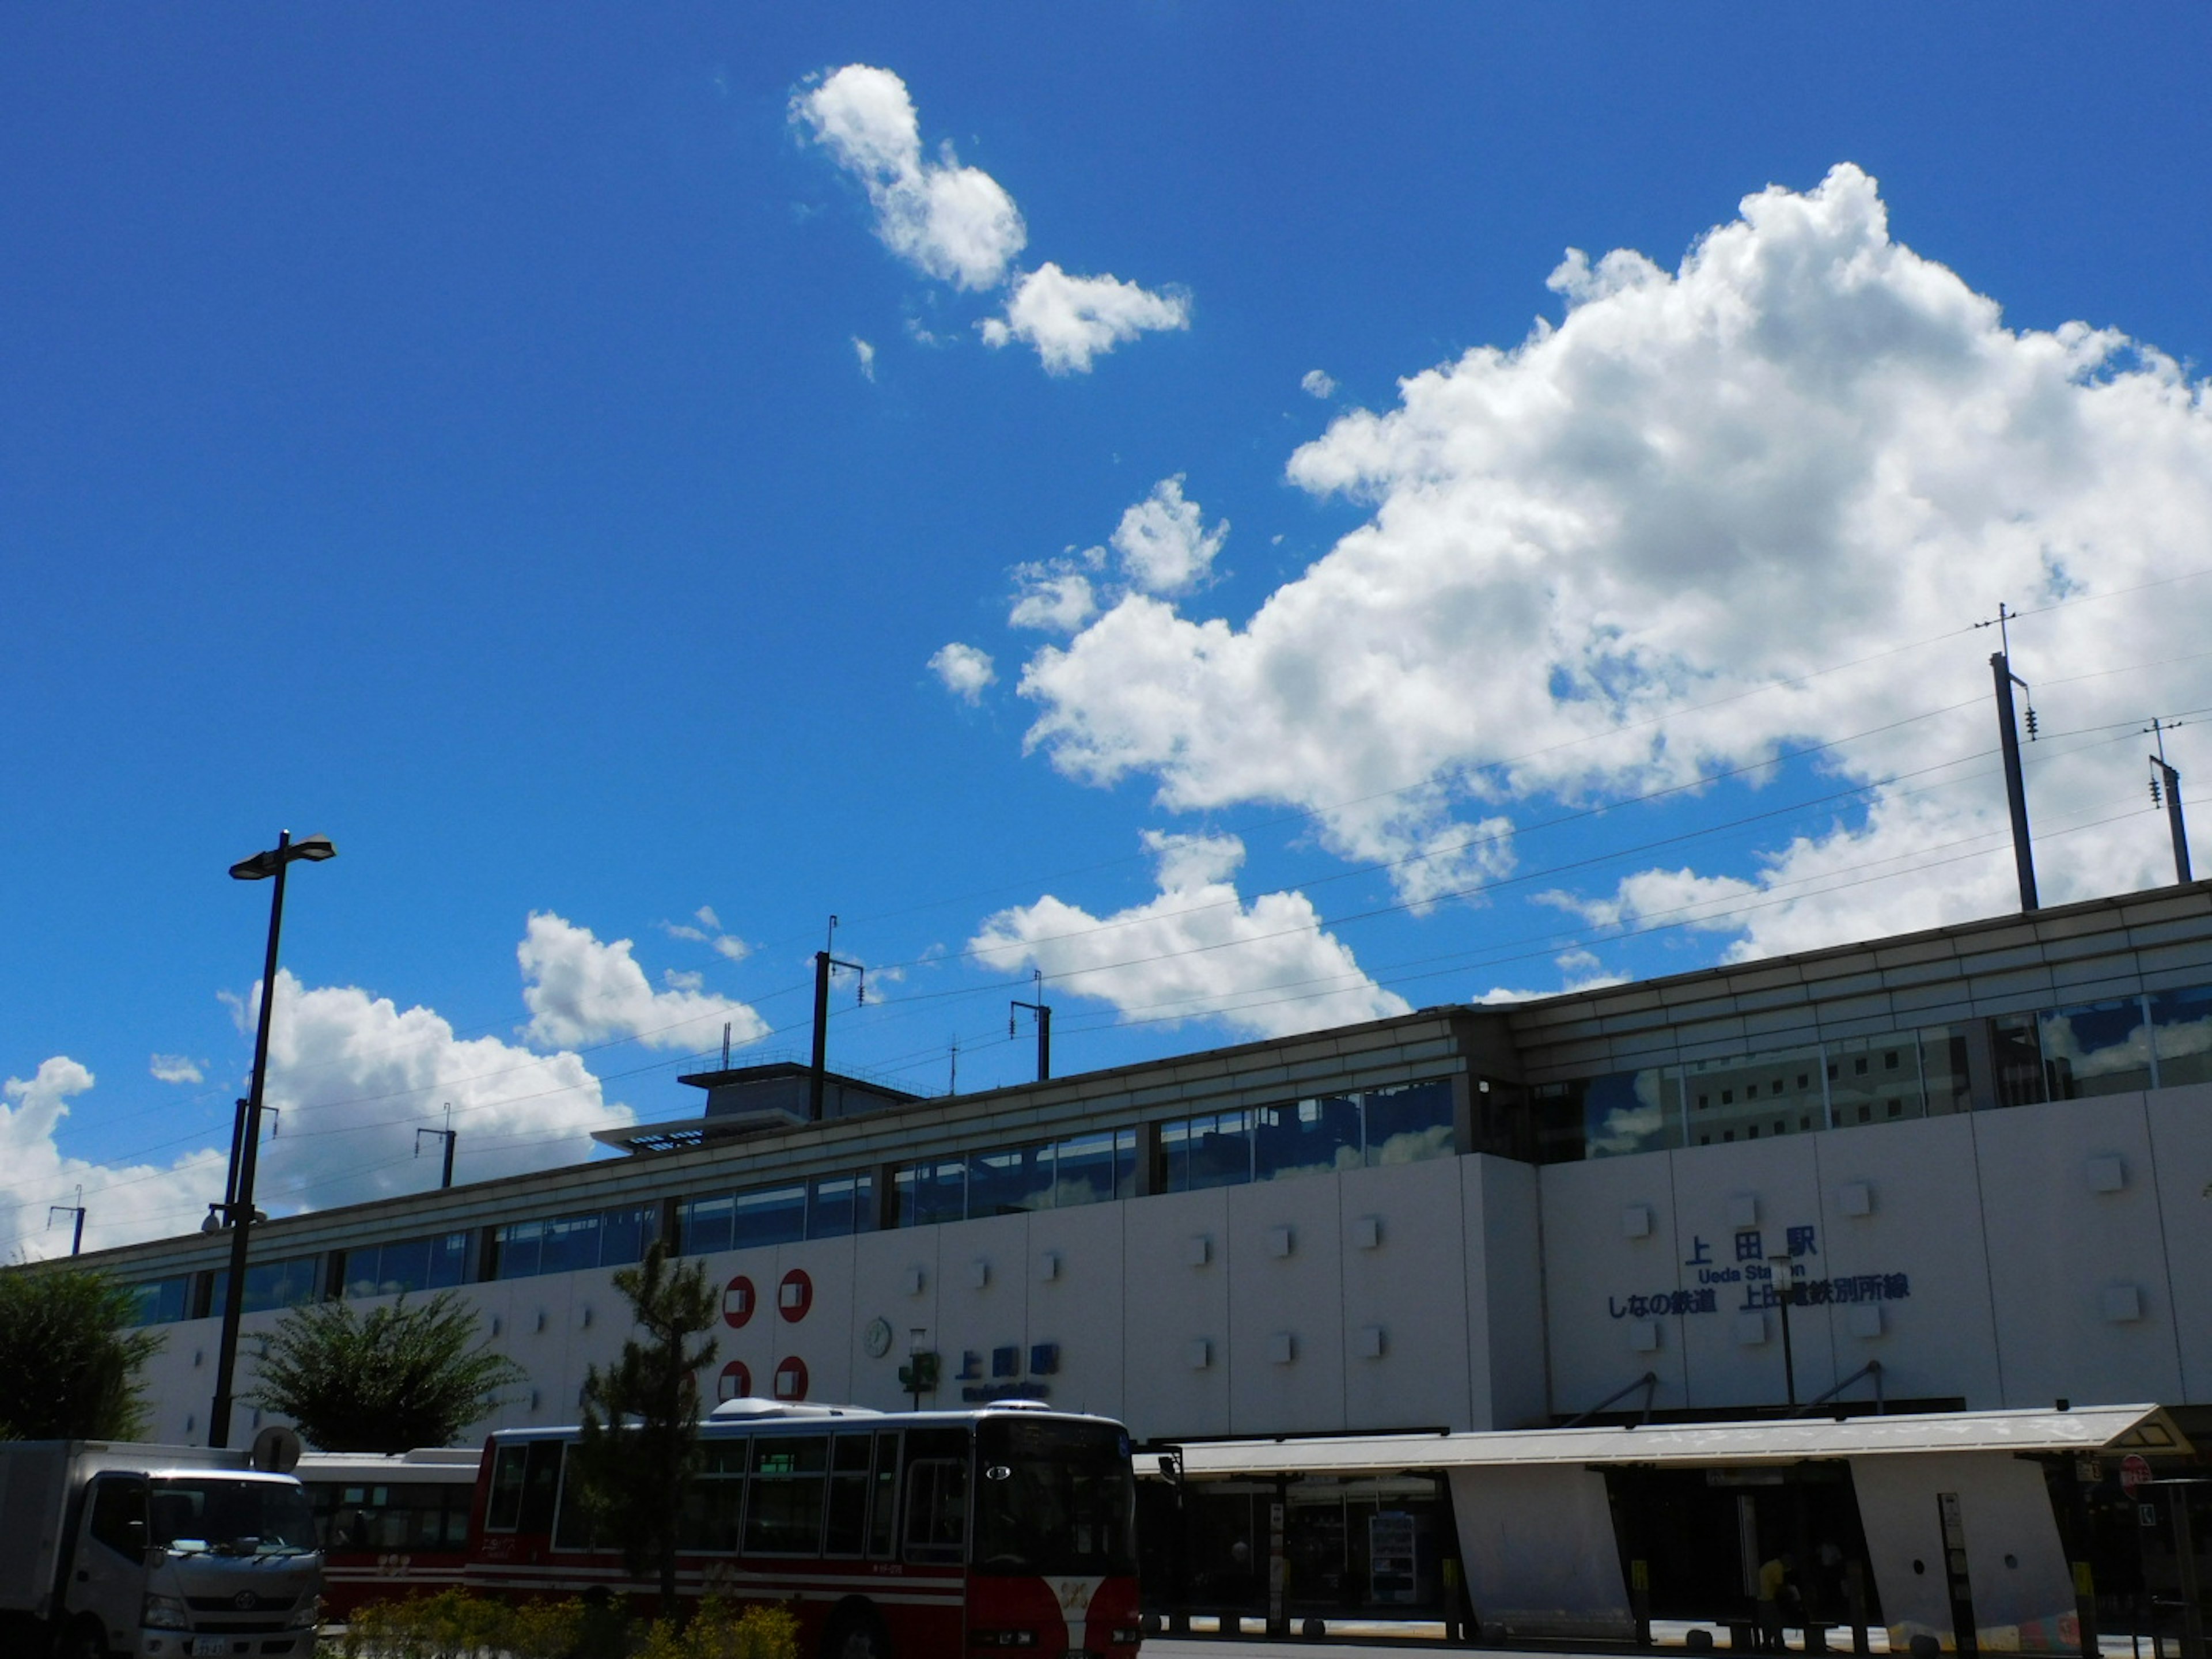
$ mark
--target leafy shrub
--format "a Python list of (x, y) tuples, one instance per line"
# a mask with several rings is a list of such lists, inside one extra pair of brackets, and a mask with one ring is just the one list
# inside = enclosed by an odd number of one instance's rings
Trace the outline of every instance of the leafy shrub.
[(635, 1628), (614, 1604), (590, 1605), (581, 1599), (513, 1604), (449, 1589), (434, 1595), (367, 1604), (356, 1610), (342, 1641), (325, 1646), (324, 1659), (798, 1659), (798, 1622), (788, 1609), (776, 1603), (735, 1607), (710, 1596), (684, 1624), (663, 1620)]

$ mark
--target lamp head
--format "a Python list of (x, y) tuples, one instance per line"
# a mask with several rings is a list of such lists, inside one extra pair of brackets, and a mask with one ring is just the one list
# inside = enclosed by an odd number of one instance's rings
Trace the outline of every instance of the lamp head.
[(272, 878), (283, 865), (296, 860), (323, 861), (337, 856), (336, 846), (326, 836), (312, 836), (279, 848), (266, 849), (229, 867), (229, 874), (237, 880), (257, 880)]

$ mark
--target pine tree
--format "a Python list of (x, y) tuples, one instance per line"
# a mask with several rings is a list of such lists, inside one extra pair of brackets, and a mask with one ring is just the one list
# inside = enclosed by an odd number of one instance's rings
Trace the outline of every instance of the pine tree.
[(658, 1571), (662, 1617), (674, 1616), (677, 1552), (685, 1484), (699, 1464), (700, 1370), (713, 1362), (718, 1346), (711, 1340), (694, 1344), (714, 1323), (720, 1308), (700, 1262), (669, 1269), (665, 1248), (655, 1243), (641, 1264), (616, 1272), (612, 1285), (629, 1302), (646, 1340), (628, 1339), (612, 1367), (590, 1369), (584, 1386), (579, 1442), (570, 1453), (588, 1511), (603, 1534), (619, 1539), (629, 1571)]

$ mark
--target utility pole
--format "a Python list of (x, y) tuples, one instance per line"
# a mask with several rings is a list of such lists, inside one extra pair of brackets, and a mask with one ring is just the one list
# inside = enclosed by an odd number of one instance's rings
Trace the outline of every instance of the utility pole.
[[(2013, 691), (2015, 684), (2027, 691), (2028, 684), (2010, 672), (2008, 624), (2013, 615), (2002, 602), (1994, 624), (2000, 627), (2002, 648), (1990, 658), (1996, 690), (2008, 801), (2022, 911), (2027, 914), (2039, 909)], [(2036, 736), (2036, 718), (2032, 706), (2026, 713), (2030, 740)]]
[(822, 1121), (825, 1104), (829, 999), (832, 969), (842, 967), (860, 975), (855, 1006), (865, 1006), (865, 967), (835, 957), (832, 951), (838, 919), (834, 914), (830, 918), (826, 949), (815, 953), (815, 978), (809, 1116), (811, 1121)]
[(2154, 773), (2150, 787), (2153, 803), (2160, 804), (2162, 793), (2171, 836), (2177, 882), (2186, 884), (2193, 880), (2180, 792), (2180, 774), (2166, 762), (2163, 744), (2163, 725), (2155, 716), (2149, 729), (2158, 743), (2158, 753), (2149, 757)]
[(422, 1139), (426, 1135), (442, 1139), (443, 1152), (441, 1190), (452, 1187), (458, 1133), (451, 1128), (451, 1106), (449, 1102), (445, 1107), (446, 1127), (441, 1129), (417, 1128), (415, 1133), (415, 1155), (419, 1158)]
[(1044, 1081), (1050, 1078), (1050, 1035), (1051, 1007), (1040, 1000), (1033, 1002), (1017, 1000), (1010, 1004), (1009, 1037), (1015, 1036), (1018, 1011), (1027, 1009), (1035, 1016), (1037, 1043), (1036, 1080)]
[(56, 1214), (69, 1214), (74, 1217), (74, 1224), (70, 1256), (80, 1255), (87, 1212), (82, 1200), (82, 1188), (80, 1184), (76, 1189), (76, 1203), (71, 1206), (50, 1206), (47, 1226), (51, 1229)]

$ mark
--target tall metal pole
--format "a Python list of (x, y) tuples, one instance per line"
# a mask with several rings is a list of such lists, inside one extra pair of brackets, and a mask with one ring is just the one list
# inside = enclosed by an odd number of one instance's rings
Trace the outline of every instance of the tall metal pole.
[(815, 954), (815, 978), (809, 1104), (809, 1121), (820, 1122), (823, 1115), (826, 1078), (828, 1003), (832, 957), (826, 949)]
[(2033, 863), (2019, 740), (2012, 689), (2016, 681), (2009, 669), (2008, 654), (2002, 651), (1990, 657), (1995, 683), (2007, 793), (2022, 912), (2033, 912), (2039, 908)]
[(232, 1248), (219, 1347), (214, 1398), (210, 1408), (208, 1445), (215, 1449), (228, 1444), (237, 1345), (253, 1210), (254, 1178), (273, 1009), (283, 908), (290, 836), (284, 830), (278, 839), (253, 1066), (237, 1164), (237, 1179), (231, 1208)]
[(2180, 793), (2180, 774), (2166, 762), (2163, 746), (2163, 725), (2155, 716), (2151, 729), (2158, 742), (2158, 753), (2149, 759), (2160, 775), (2163, 788), (2154, 785), (2154, 796), (2162, 793), (2168, 820), (2178, 883), (2185, 884), (2193, 880)]
[(1787, 1404), (1793, 1407), (1796, 1405), (1794, 1368), (1794, 1352), (1790, 1310), (1794, 1296), (1795, 1268), (1793, 1261), (1786, 1255), (1779, 1258), (1769, 1257), (1768, 1265), (1778, 1285), (1778, 1297), (1780, 1311)]
[[(1050, 1079), (1050, 1006), (1041, 1002), (1030, 1002), (1016, 1000), (1010, 1004), (1012, 1010), (1029, 1010), (1036, 1016), (1037, 1043), (1036, 1079), (1040, 1082)], [(1013, 1018), (1018, 1015), (1010, 1018), (1010, 1037), (1013, 1033)]]

